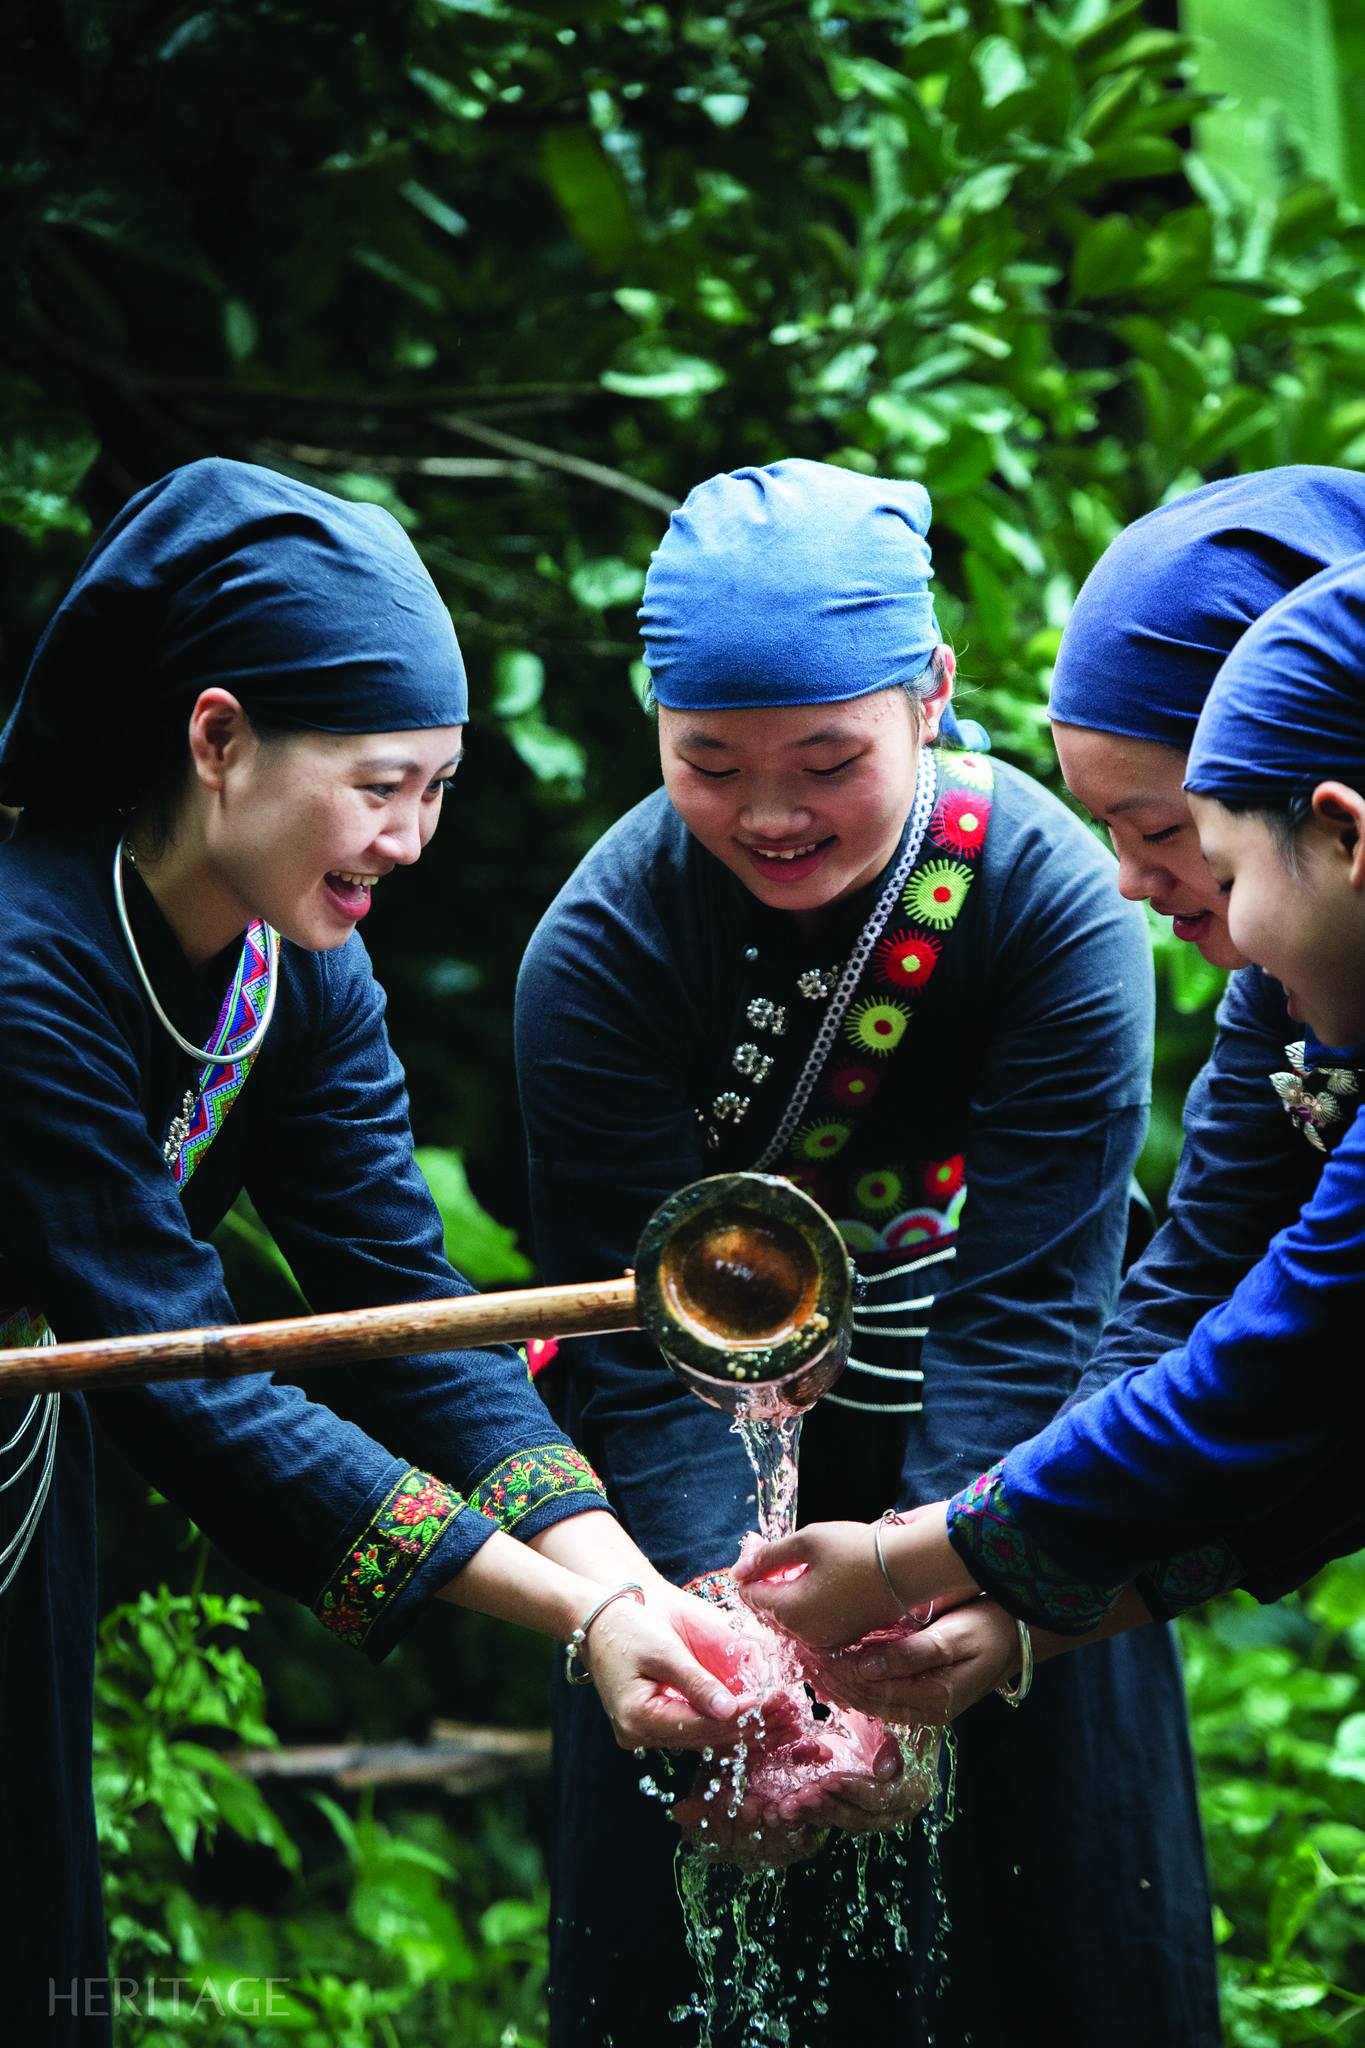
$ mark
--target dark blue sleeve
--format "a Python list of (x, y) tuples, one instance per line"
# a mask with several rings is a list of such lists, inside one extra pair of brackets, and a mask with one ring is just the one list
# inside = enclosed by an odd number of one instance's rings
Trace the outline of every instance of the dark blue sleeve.
[(1057, 807), (1058, 830), (1033, 827), (1020, 845), (1004, 841), (995, 854), (1010, 870), (996, 886), (988, 955), (967, 1001), (990, 1006), (984, 1053), (973, 1076), (965, 1153), (968, 1196), (950, 1283), (935, 1302), (923, 1350), (923, 1431), (910, 1436), (901, 1505), (943, 1498), (1052, 1416), (1077, 1383), (1113, 1301), (1127, 1225), (1127, 1190), (1145, 1130), (1151, 1071), (1153, 994), (1150, 950), (1141, 913), (1116, 895), (1112, 863)]
[(1074, 1398), (1084, 1399), (1128, 1368), (1147, 1365), (1186, 1339), (1202, 1315), (1223, 1302), (1263, 1253), (1272, 1235), (1295, 1216), (1316, 1182), (1319, 1158), (1287, 1118), (1267, 1077), (1285, 1065), (1285, 1043), (1293, 1032), (1280, 988), (1257, 968), (1244, 968), (1232, 976), (1218, 1011), (1218, 1030), (1212, 1054), (1192, 1086), (1184, 1110), (1184, 1144), (1168, 1202), (1168, 1219), (1123, 1283), (1116, 1308)]
[[(516, 1009), (518, 1078), (528, 1139), (536, 1245), (549, 1282), (616, 1277), (631, 1265), (642, 1226), (660, 1201), (704, 1172), (687, 1083), (689, 1030), (695, 1031), (686, 978), (673, 962), (667, 937), (637, 901), (632, 915), (606, 890), (599, 895), (559, 899), (533, 937), (520, 975)], [(659, 1570), (678, 1583), (732, 1561), (753, 1518), (751, 1470), (726, 1418), (680, 1386), (649, 1341), (637, 1334), (577, 1339), (562, 1348), (570, 1425), (597, 1467), (631, 1534)]]
[[(387, 1038), (384, 998), (362, 945), (354, 939), (340, 952), (318, 959), (323, 994), (317, 1037), (277, 1089), (281, 1106), (252, 1158), (248, 1190), (315, 1312), (467, 1295), (473, 1291), (453, 1270), (445, 1254), (441, 1217), (415, 1161), (404, 1076)], [(505, 1346), (398, 1358), (356, 1369), (331, 1369), (323, 1383), (330, 1402), (405, 1459), (440, 1473), (503, 1528), (527, 1538), (571, 1514), (607, 1507), (594, 1473), (546, 1411), (517, 1352)]]
[[(1284, 1529), (1286, 1546), (1322, 1532), (1322, 1503), (1343, 1501), (1339, 1473), (1352, 1470), (1362, 1435), (1359, 1389), (1360, 1332), (1365, 1319), (1365, 1118), (1359, 1114), (1323, 1167), (1317, 1187), (1298, 1219), (1278, 1234), (1226, 1303), (1203, 1316), (1186, 1343), (1146, 1368), (1129, 1371), (1005, 1459), (1003, 1479), (1011, 1510), (1035, 1541), (1063, 1566), (1095, 1581), (1133, 1578), (1151, 1558), (1225, 1536), (1237, 1550), (1240, 1531), (1261, 1531), (1262, 1570), (1270, 1571), (1262, 1532), (1290, 1509), (1316, 1503), (1319, 1528)], [(1358, 1542), (1363, 1518), (1333, 1509), (1346, 1548), (1352, 1528)]]
[[(147, 1129), (128, 1019), (118, 1015), (97, 950), (84, 959), (67, 939), (16, 953), (0, 1015), (0, 1067), (23, 1082), (0, 1089), (0, 1230), (8, 1272), (21, 1274), (30, 1306), (43, 1310), (59, 1338), (76, 1339), (233, 1322), (235, 1318), (215, 1250), (191, 1232), (179, 1194)], [(101, 1393), (91, 1404), (103, 1425), (147, 1479), (186, 1509), (225, 1550), (264, 1581), (311, 1605), (340, 1636), (381, 1656), (495, 1528), (445, 1478), (383, 1446), (355, 1422), (262, 1374), (233, 1380), (172, 1383)]]

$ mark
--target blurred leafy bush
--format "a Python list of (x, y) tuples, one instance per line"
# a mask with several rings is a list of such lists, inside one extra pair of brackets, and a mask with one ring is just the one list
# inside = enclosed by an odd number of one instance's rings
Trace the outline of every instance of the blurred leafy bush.
[[(583, 847), (654, 779), (649, 736), (626, 691), (642, 572), (670, 504), (712, 469), (795, 451), (923, 480), (933, 494), (943, 620), (961, 647), (968, 686), (1003, 752), (1051, 775), (1042, 711), (1048, 669), (1076, 586), (1105, 543), (1133, 516), (1208, 475), (1295, 459), (1355, 462), (1365, 448), (1362, 227), (1326, 182), (1301, 177), (1271, 206), (1240, 198), (1189, 144), (1201, 108), (1188, 44), (1130, 0), (732, 1), (711, 11), (597, 0), (589, 7), (425, 0), (301, 10), (265, 0), (222, 5), (18, 1), (0, 93), (0, 124), (12, 143), (1, 250), (10, 288), (0, 396), (0, 622), (15, 670), (94, 528), (137, 482), (202, 451), (238, 452), (390, 505), (413, 533), (450, 601), (471, 660), (479, 732), (453, 829), (374, 934), (426, 1132), (468, 1149), (500, 1213), (522, 1214), (519, 1174), (500, 1138), (514, 1118), (505, 1020), (516, 959), (536, 916)], [(1198, 1035), (1183, 1029), (1175, 991), (1152, 1161), (1159, 1180)]]
[[(121, 1980), (117, 2038), (131, 2048), (370, 2048), (441, 2039), (468, 2048), (543, 2048), (546, 1900), (538, 1852), (488, 1808), (458, 1832), (442, 1810), (378, 1812), (373, 1792), (349, 1808), (320, 1792), (299, 1801), (292, 1827), (221, 1749), (225, 1737), (257, 1747), (274, 1747), (260, 1677), (240, 1643), (256, 1603), (203, 1590), (207, 1545), (197, 1538), (192, 1588), (175, 1595), (163, 1584), (109, 1613), (101, 1628), (96, 1728), (96, 1788), (114, 1978)], [(244, 1844), (232, 1878), (215, 1898), (213, 1849)]]
[(1335, 1563), (1301, 1593), (1266, 1610), (1238, 1595), (1181, 1623), (1222, 1956), (1226, 2034), (1238, 2048), (1281, 2048), (1281, 2044), (1356, 2038), (1365, 2005), (1365, 1556)]

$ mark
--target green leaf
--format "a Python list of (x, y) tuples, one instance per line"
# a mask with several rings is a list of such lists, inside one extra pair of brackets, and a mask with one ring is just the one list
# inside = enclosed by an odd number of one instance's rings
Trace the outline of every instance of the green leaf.
[(520, 717), (540, 703), (544, 688), (545, 672), (543, 660), (532, 651), (523, 649), (502, 649), (495, 655), (493, 663), (493, 694), (490, 705), (491, 713), (500, 720)]
[(605, 389), (629, 397), (649, 399), (701, 397), (717, 390), (725, 383), (724, 374), (715, 363), (699, 356), (682, 353), (660, 338), (642, 336), (626, 344), (617, 354), (615, 367), (603, 372), (600, 381)]
[(1086, 224), (1077, 242), (1071, 268), (1071, 297), (1079, 301), (1119, 295), (1130, 292), (1143, 268), (1146, 253), (1142, 239), (1125, 215), (1111, 214)]
[(1328, 1770), (1333, 1777), (1365, 1783), (1365, 1710), (1347, 1716), (1337, 1728)]
[(8, 526), (35, 543), (62, 531), (85, 537), (91, 530), (91, 522), (75, 495), (99, 452), (99, 442), (88, 426), (74, 416), (47, 408), (36, 386), (26, 380), (11, 379), (0, 393), (0, 525)]
[(469, 1185), (462, 1153), (454, 1148), (420, 1147), (414, 1155), (440, 1211), (445, 1232), (446, 1252), (452, 1264), (476, 1286), (511, 1285), (529, 1279), (533, 1271), (531, 1262), (519, 1248), (514, 1231), (494, 1220), (476, 1199)]
[(616, 266), (637, 237), (624, 182), (595, 130), (584, 124), (578, 127), (550, 128), (542, 134), (539, 152), (542, 172), (570, 230), (602, 271)]
[(576, 739), (547, 723), (537, 710), (505, 723), (503, 730), (518, 755), (538, 783), (558, 788), (571, 797), (580, 794), (586, 774), (587, 760), (585, 750)]
[(448, 236), (458, 238), (468, 232), (469, 222), (463, 214), (417, 180), (409, 180), (400, 188), (403, 197), (411, 206)]
[(572, 571), (569, 578), (570, 589), (579, 603), (589, 610), (599, 612), (622, 607), (637, 608), (643, 594), (645, 570), (619, 557), (607, 556), (585, 561)]
[(977, 42), (971, 52), (971, 62), (981, 82), (983, 105), (989, 109), (994, 108), (1009, 96), (1025, 87), (1029, 82), (1028, 70), (1015, 44), (1002, 35), (990, 35)]

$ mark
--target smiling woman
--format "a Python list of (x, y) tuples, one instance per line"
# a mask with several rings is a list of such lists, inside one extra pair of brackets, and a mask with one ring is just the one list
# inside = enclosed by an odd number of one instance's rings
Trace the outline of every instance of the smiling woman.
[[(652, 1207), (700, 1174), (755, 1167), (791, 1177), (833, 1215), (863, 1279), (848, 1370), (803, 1422), (799, 1494), (805, 1516), (869, 1517), (936, 1499), (1053, 1412), (1074, 1386), (1109, 1306), (1125, 1234), (1128, 1180), (1143, 1131), (1150, 1059), (1150, 965), (1141, 917), (1116, 897), (1111, 860), (1078, 820), (1023, 774), (943, 740), (953, 670), (930, 601), (929, 500), (919, 485), (793, 459), (710, 478), (678, 510), (650, 565), (641, 617), (665, 778), (581, 862), (532, 938), (518, 992), (518, 1058), (539, 1253), (548, 1278), (619, 1271)], [(812, 2048), (840, 2048), (855, 2032), (903, 2045), (1001, 2039), (999, 1984), (1027, 1982), (1048, 1956), (1050, 2027), (1058, 2041), (1213, 2048), (1218, 2036), (1207, 1906), (1176, 1659), (1162, 1630), (1043, 1672), (1025, 1714), (988, 1700), (960, 1730), (954, 1820), (935, 1849), (916, 1832), (869, 1861), (850, 1836), (904, 1827), (923, 1793), (841, 1753), (847, 1707), (913, 1724), (937, 1708), (937, 1688), (902, 1684), (905, 1637), (884, 1648), (892, 1676), (853, 1698), (846, 1665), (813, 1659), (806, 1672), (820, 1705), (797, 1746), (826, 1769), (795, 1816), (752, 1792), (731, 1823), (735, 1853), (787, 1865), (780, 1915), (765, 1921), (769, 2033)], [(670, 1828), (588, 1714), (559, 1702), (552, 2025), (554, 2048), (607, 2039), (733, 2048), (754, 2036), (740, 2013), (703, 2024), (675, 1895)], [(636, 1339), (585, 1339), (564, 1374), (566, 1410), (641, 1546), (664, 1573), (734, 1604), (730, 1567), (755, 1517), (752, 1474), (725, 1417), (684, 1395)], [(1020, 1634), (999, 1607), (982, 1601), (987, 1691), (1019, 1670)], [(715, 1979), (735, 1969), (723, 1926), (741, 1922), (747, 1897), (717, 1870)], [(681, 1813), (702, 1844), (727, 1834), (702, 1778)], [(855, 1896), (867, 1906), (863, 1938), (844, 1919)], [(940, 1882), (951, 1926), (936, 1928)]]
[[(42, 639), (0, 747), (0, 798), (24, 811), (0, 858), (0, 1334), (7, 1345), (221, 1324), (234, 1319), (211, 1233), (245, 1187), (317, 1311), (440, 1298), (468, 1291), (444, 1258), (442, 1223), (414, 1162), (404, 1081), (384, 1031), (384, 1000), (356, 931), (377, 882), (418, 858), (436, 827), (467, 719), (465, 676), (449, 613), (395, 521), (257, 468), (210, 460), (174, 473), (136, 496), (101, 540)], [(339, 1639), (381, 1658), (438, 1596), (577, 1642), (622, 1742), (732, 1740), (727, 1635), (709, 1609), (663, 1584), (612, 1519), (595, 1474), (541, 1407), (518, 1356), (505, 1350), (391, 1360), (327, 1380), (328, 1407), (269, 1377), (143, 1386), (91, 1398), (90, 1409), (141, 1472), (258, 1577), (306, 1602)], [(0, 1925), (0, 1978), (15, 2039), (99, 2041), (105, 1966), (89, 1770), (95, 1577), (90, 1423), (81, 1396), (0, 1404), (0, 1842), (23, 1846), (25, 1884), (11, 1888)], [(72, 1988), (94, 1985), (87, 2017)]]

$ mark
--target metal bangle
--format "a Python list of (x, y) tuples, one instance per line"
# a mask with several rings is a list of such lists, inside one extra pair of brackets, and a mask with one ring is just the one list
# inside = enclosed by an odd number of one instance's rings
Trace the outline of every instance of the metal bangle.
[(874, 1546), (877, 1563), (886, 1586), (896, 1604), (898, 1612), (903, 1616), (908, 1610), (890, 1575), (883, 1549), (883, 1535), (888, 1524), (901, 1525), (903, 1518), (899, 1512), (893, 1509), (887, 1509), (874, 1526)]
[[(564, 1648), (564, 1669), (567, 1682), (574, 1685), (584, 1685), (592, 1682), (590, 1671), (581, 1658), (590, 1627), (608, 1607), (619, 1599), (630, 1596), (640, 1605), (646, 1605), (646, 1594), (640, 1584), (628, 1582), (608, 1591), (591, 1609), (580, 1624), (574, 1629)], [(575, 1673), (574, 1666), (577, 1660), (581, 1669)]]
[(1002, 1682), (994, 1690), (1009, 1707), (1018, 1708), (1029, 1695), (1034, 1673), (1034, 1659), (1029, 1624), (1016, 1618), (1021, 1654), (1021, 1666), (1018, 1679), (1011, 1684)]

